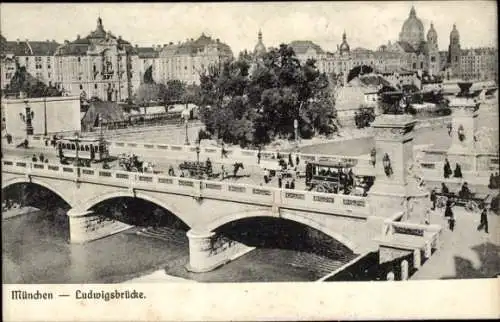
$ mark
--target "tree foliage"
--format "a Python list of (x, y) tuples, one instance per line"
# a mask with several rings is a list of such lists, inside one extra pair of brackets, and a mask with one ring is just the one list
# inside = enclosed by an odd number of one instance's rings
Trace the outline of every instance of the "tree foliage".
[(166, 102), (173, 102), (184, 101), (186, 92), (186, 87), (185, 83), (184, 83), (179, 80), (169, 80), (166, 84), (164, 91), (162, 94), (163, 100)]
[(294, 138), (294, 120), (298, 119), (300, 136), (307, 138), (317, 133), (330, 134), (335, 131), (332, 121), (334, 114), (333, 101), (330, 95), (328, 77), (318, 71), (314, 60), (309, 60), (302, 66), (292, 48), (282, 44), (279, 49), (274, 49), (265, 54), (260, 62), (252, 66), (248, 55), (240, 55), (237, 60), (227, 61), (220, 66), (211, 66), (200, 78), (199, 102), (201, 107), (201, 118), (210, 134), (226, 142), (243, 146), (267, 143), (276, 138)]
[(5, 92), (14, 95), (18, 95), (22, 92), (25, 93), (28, 98), (62, 96), (62, 92), (53, 86), (47, 86), (42, 82), (37, 79), (27, 72), (25, 67), (17, 65), (16, 70), (12, 78), (10, 84), (6, 85)]

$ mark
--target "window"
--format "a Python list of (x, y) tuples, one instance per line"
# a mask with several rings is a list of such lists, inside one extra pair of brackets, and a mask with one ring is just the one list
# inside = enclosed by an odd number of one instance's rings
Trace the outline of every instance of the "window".
[(78, 57), (78, 62), (81, 63), (81, 59), (82, 58)]
[(423, 62), (420, 63), (420, 68), (423, 69)]
[(98, 88), (97, 84), (95, 84), (94, 87), (96, 90)]
[(48, 76), (48, 78), (51, 78), (51, 73), (49, 71)]
[(431, 56), (431, 62), (435, 62), (436, 60), (435, 56)]
[(79, 86), (80, 90), (83, 90), (83, 85), (81, 83)]

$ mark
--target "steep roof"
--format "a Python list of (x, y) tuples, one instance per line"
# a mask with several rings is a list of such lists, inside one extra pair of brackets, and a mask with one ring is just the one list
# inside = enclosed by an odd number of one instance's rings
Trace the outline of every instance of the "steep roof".
[(216, 48), (220, 52), (224, 54), (232, 56), (233, 55), (230, 46), (222, 42), (218, 39), (214, 39), (202, 33), (202, 34), (198, 39), (194, 40), (189, 40), (180, 44), (176, 45), (170, 45), (166, 46), (162, 49), (161, 56), (182, 55), (195, 55), (200, 52), (204, 50), (207, 46), (211, 46)]
[(89, 107), (82, 119), (82, 125), (85, 127), (92, 127), (96, 124), (98, 124), (99, 114), (103, 122), (107, 122), (124, 121), (125, 117), (122, 108), (115, 102), (107, 102), (93, 101), (95, 102), (90, 102)]
[(110, 31), (106, 32), (104, 29), (101, 18), (98, 18), (97, 22), (97, 26), (96, 30), (90, 32), (88, 36), (83, 38), (77, 35), (77, 39), (71, 42), (66, 42), (56, 50), (56, 55), (86, 55), (87, 52), (90, 46), (101, 41), (108, 39), (114, 40), (120, 49), (123, 49), (130, 53), (136, 53), (134, 49), (129, 42), (124, 40), (120, 37), (116, 37)]
[(320, 54), (324, 53), (323, 49), (320, 46), (309, 40), (295, 40), (297, 41), (293, 41), (288, 45), (293, 48), (294, 52), (299, 55), (304, 54), (310, 49), (308, 48), (312, 48), (317, 51), (316, 52)]
[(157, 58), (159, 53), (152, 47), (134, 47), (135, 51), (141, 59), (153, 58)]

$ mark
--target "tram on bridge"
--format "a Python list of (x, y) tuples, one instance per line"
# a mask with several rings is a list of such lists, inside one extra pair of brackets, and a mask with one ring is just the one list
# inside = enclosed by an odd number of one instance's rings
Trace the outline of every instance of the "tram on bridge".
[(309, 190), (314, 190), (318, 192), (333, 193), (341, 193), (361, 196), (365, 196), (370, 187), (374, 184), (375, 177), (371, 176), (365, 176), (355, 175), (352, 169), (355, 165), (355, 163), (346, 161), (338, 162), (321, 161), (319, 162), (309, 162), (306, 166), (306, 185)]
[(57, 140), (56, 145), (61, 160), (73, 160), (77, 158), (81, 160), (93, 162), (101, 162), (109, 159), (110, 155), (105, 141), (99, 138), (88, 138), (66, 137)]

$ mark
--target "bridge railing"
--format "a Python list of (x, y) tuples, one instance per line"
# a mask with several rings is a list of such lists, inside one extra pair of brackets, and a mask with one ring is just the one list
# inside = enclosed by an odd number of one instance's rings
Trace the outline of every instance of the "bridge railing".
[[(196, 147), (189, 145), (178, 145), (136, 142), (110, 141), (109, 146), (111, 152), (116, 154), (132, 152), (138, 150), (145, 156), (148, 154), (157, 156), (176, 155), (186, 158), (192, 159), (196, 158)], [(297, 155), (303, 165), (305, 161), (310, 161), (319, 162), (323, 161), (332, 162), (352, 162), (360, 167), (372, 167), (369, 156), (353, 156), (331, 155), (322, 155), (291, 152), (294, 164)], [(252, 163), (257, 163), (258, 150), (250, 150), (235, 148), (227, 148), (225, 155), (228, 159), (245, 161), (252, 160)], [(213, 160), (222, 159), (221, 147), (200, 147), (200, 157), (204, 158), (208, 157)], [(278, 154), (286, 158), (290, 152), (281, 152), (264, 150), (260, 152), (261, 157), (261, 161), (268, 161), (277, 160)]]
[(441, 226), (437, 225), (426, 225), (404, 222), (398, 222), (387, 220), (384, 223), (385, 238), (390, 240), (391, 236), (395, 234), (413, 236), (421, 237), (425, 239), (429, 244), (433, 248), (439, 248), (439, 244), (442, 231)]
[(199, 180), (187, 178), (152, 174), (79, 167), (68, 165), (29, 162), (24, 160), (2, 159), (2, 165), (3, 171), (29, 175), (39, 175), (83, 182), (107, 184), (130, 188), (146, 188), (150, 190), (153, 186), (156, 191), (164, 191), (170, 193), (205, 198), (223, 199), (268, 206), (276, 205), (284, 208), (340, 214), (354, 217), (365, 218), (369, 213), (368, 199), (364, 197), (274, 188), (262, 186), (207, 180)]

